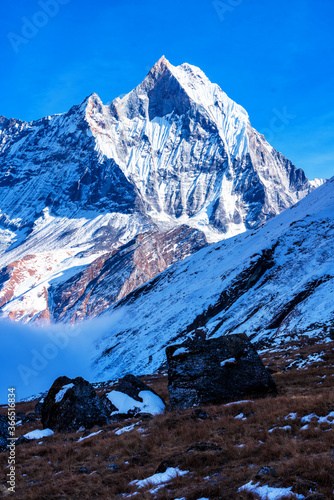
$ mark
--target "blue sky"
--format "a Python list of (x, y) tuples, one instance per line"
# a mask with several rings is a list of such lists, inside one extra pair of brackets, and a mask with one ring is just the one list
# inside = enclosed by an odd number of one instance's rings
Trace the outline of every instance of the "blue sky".
[(305, 171), (309, 178), (334, 176), (334, 148), (333, 133), (334, 111), (334, 29), (334, 3), (330, 0), (282, 0), (278, 1), (258, 0), (171, 0), (163, 2), (155, 0), (36, 0), (2, 0), (0, 20), (0, 47), (2, 73), (0, 81), (0, 115), (30, 120), (47, 115), (66, 111), (74, 104), (80, 103), (90, 93), (97, 92), (105, 103), (135, 87), (145, 76), (150, 68), (163, 54), (175, 65), (187, 62), (198, 66), (233, 99), (247, 109), (254, 127), (265, 134), (271, 144)]

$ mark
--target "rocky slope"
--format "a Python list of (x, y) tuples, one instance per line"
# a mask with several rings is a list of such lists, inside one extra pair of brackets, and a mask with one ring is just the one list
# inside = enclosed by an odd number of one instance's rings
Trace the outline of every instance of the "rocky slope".
[[(116, 99), (109, 105), (103, 105), (97, 94), (93, 94), (80, 105), (72, 107), (68, 113), (47, 117), (30, 123), (0, 117), (0, 247), (1, 284), (0, 301), (2, 315), (25, 321), (60, 319), (78, 320), (90, 315), (95, 315), (171, 263), (198, 249), (198, 241), (218, 241), (258, 226), (300, 200), (314, 188), (314, 183), (307, 180), (304, 173), (271, 147), (260, 134), (252, 128), (246, 111), (231, 100), (216, 84), (212, 84), (199, 68), (186, 64), (174, 68), (163, 56), (138, 87), (121, 99)], [(163, 234), (169, 235), (165, 245), (171, 254), (163, 265), (161, 259), (146, 272), (110, 271), (120, 288), (110, 291), (106, 282), (106, 297), (101, 297), (99, 307), (78, 305), (78, 311), (68, 314), (65, 289), (74, 292), (74, 282), (79, 283), (75, 295), (85, 298), (79, 287), (90, 288), (89, 276), (96, 280), (96, 270), (134, 239), (146, 241), (151, 235), (153, 242), (163, 241)], [(177, 232), (168, 232), (182, 226), (192, 227), (193, 250), (187, 239), (184, 250)], [(135, 257), (131, 266), (135, 269), (138, 261)]]
[[(87, 431), (62, 432), (42, 431), (41, 415), (34, 413), (41, 405), (38, 400), (16, 403), (18, 424), (14, 433), (20, 438), (16, 441), (17, 468), (15, 498), (19, 500), (49, 498), (132, 498), (165, 500), (185, 498), (191, 500), (203, 498), (228, 500), (258, 498), (277, 498), (331, 500), (334, 486), (333, 451), (334, 426), (333, 415), (333, 376), (334, 352), (333, 343), (306, 345), (302, 343), (286, 345), (282, 348), (261, 354), (264, 363), (270, 366), (279, 393), (276, 398), (245, 398), (241, 401), (155, 415), (139, 414), (123, 422), (115, 422)], [(139, 381), (146, 384), (168, 403), (167, 376), (160, 374), (144, 377)], [(0, 454), (0, 466), (4, 473), (0, 487), (2, 498), (9, 494), (5, 488), (9, 449)], [(119, 390), (120, 385), (109, 384), (96, 390), (102, 400)], [(0, 409), (0, 419), (7, 420), (7, 405)], [(177, 471), (190, 471), (181, 477), (173, 478)], [(53, 377), (43, 388), (48, 391), (53, 382)], [(161, 473), (171, 466), (170, 475)], [(301, 352), (304, 358), (304, 365), (300, 368)], [(59, 371), (64, 374), (64, 364)], [(25, 329), (29, 326), (14, 325)]]

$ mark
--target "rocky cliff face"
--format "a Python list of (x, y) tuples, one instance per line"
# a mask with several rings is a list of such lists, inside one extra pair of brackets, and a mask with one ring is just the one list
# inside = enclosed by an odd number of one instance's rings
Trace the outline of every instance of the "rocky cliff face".
[[(125, 97), (116, 99), (109, 105), (103, 105), (97, 94), (93, 94), (80, 105), (72, 107), (68, 113), (48, 117), (29, 123), (0, 117), (0, 221), (1, 311), (3, 315), (26, 321), (58, 319), (80, 320), (91, 314), (97, 314), (110, 305), (110, 300), (117, 300), (149, 278), (173, 262), (198, 249), (198, 240), (218, 241), (258, 226), (307, 195), (313, 188), (304, 173), (271, 147), (260, 134), (251, 127), (246, 111), (231, 100), (196, 67), (186, 64), (174, 67), (163, 57), (151, 70), (143, 82)], [(138, 250), (125, 279), (110, 279), (104, 288), (107, 300), (100, 295), (100, 307), (84, 306), (81, 302), (77, 312), (68, 313), (67, 288), (82, 301), (86, 296), (81, 287), (84, 279), (86, 290), (96, 285), (89, 283), (110, 259), (135, 238), (137, 243), (147, 241), (148, 234), (152, 235), (153, 247), (167, 235), (166, 246), (170, 244), (169, 257), (151, 265), (150, 270), (142, 273)], [(192, 228), (194, 248), (187, 241), (183, 251), (178, 232), (169, 232), (185, 226)], [(120, 289), (109, 289), (110, 282), (119, 282)], [(170, 235), (175, 235), (174, 247)], [(79, 287), (74, 294), (75, 281)]]
[(95, 316), (101, 313), (112, 304), (116, 302), (154, 277), (172, 264), (183, 259), (206, 245), (206, 240), (204, 234), (185, 226), (181, 226), (167, 232), (147, 233), (140, 235), (132, 241), (115, 251), (104, 254), (89, 265), (81, 272), (75, 275), (67, 281), (50, 287), (50, 292), (51, 301), (54, 305), (52, 309), (52, 320), (57, 321), (75, 322), (83, 318)]

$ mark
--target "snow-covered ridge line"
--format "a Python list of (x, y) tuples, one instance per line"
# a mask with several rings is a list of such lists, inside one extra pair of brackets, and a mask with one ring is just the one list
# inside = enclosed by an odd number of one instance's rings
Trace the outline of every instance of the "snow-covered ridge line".
[[(198, 325), (204, 329), (210, 338), (232, 333), (245, 333), (255, 342), (283, 343), (301, 336), (321, 338), (329, 342), (333, 336), (332, 326), (334, 307), (331, 297), (334, 292), (334, 255), (328, 250), (334, 246), (334, 177), (297, 204), (276, 217), (257, 230), (240, 235), (202, 249), (182, 262), (176, 264), (136, 292), (130, 294), (108, 311), (124, 315), (123, 319), (110, 327), (109, 335), (100, 340), (98, 347), (101, 353), (98, 364), (100, 378), (104, 372), (113, 377), (118, 377), (130, 369), (137, 374), (153, 372), (164, 364), (166, 346), (184, 341)], [(308, 366), (307, 360), (300, 363), (300, 370)], [(317, 359), (321, 361), (320, 353)]]

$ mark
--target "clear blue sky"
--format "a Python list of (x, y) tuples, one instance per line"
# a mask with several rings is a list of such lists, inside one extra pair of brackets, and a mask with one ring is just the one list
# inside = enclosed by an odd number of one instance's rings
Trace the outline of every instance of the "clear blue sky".
[[(90, 93), (97, 92), (105, 103), (135, 87), (145, 76), (150, 68), (163, 54), (175, 65), (187, 62), (198, 66), (233, 99), (247, 109), (254, 127), (265, 134), (272, 145), (305, 171), (309, 178), (334, 176), (334, 146), (333, 133), (334, 111), (334, 28), (334, 2), (330, 0), (225, 0), (215, 2), (211, 0), (97, 0), (48, 0), (25, 0), (2, 0), (0, 8), (0, 46), (1, 62), (0, 95), (0, 115), (30, 120), (47, 115), (66, 111), (74, 104), (80, 103)], [(41, 14), (43, 2), (49, 14)], [(35, 29), (28, 22), (39, 25)]]

